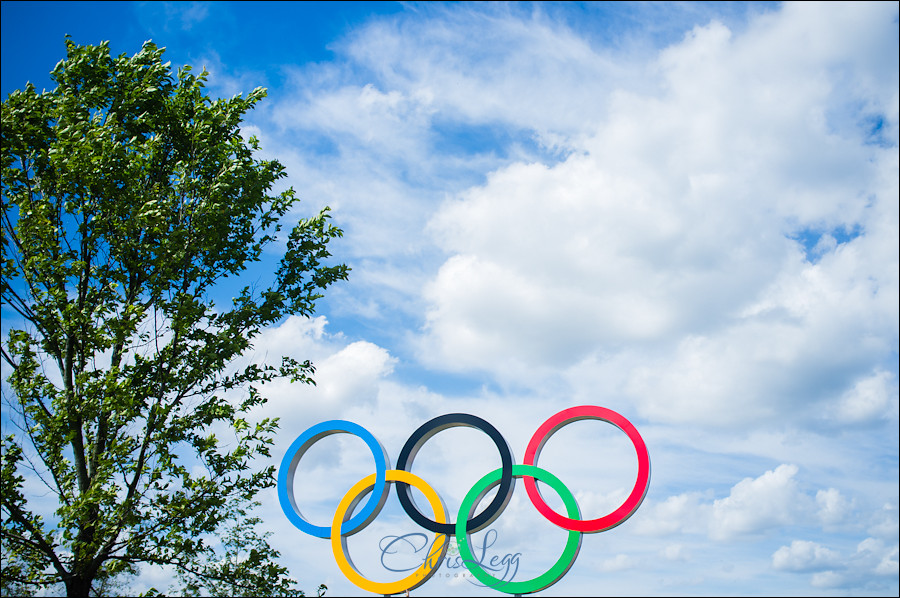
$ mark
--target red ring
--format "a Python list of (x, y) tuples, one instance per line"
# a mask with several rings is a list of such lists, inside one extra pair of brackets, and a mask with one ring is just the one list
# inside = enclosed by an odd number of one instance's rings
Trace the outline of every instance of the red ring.
[(592, 533), (604, 531), (619, 525), (632, 515), (641, 504), (649, 486), (650, 472), (650, 462), (647, 447), (637, 430), (627, 419), (612, 410), (597, 406), (586, 405), (568, 408), (552, 416), (539, 427), (529, 442), (523, 461), (525, 465), (536, 466), (541, 450), (548, 439), (558, 430), (571, 422), (586, 419), (596, 419), (606, 421), (618, 427), (627, 434), (635, 448), (638, 460), (638, 474), (634, 488), (623, 504), (606, 516), (589, 520), (575, 520), (558, 514), (545, 503), (538, 489), (534, 477), (524, 476), (524, 481), (529, 498), (539, 512), (547, 519), (563, 529), (585, 533)]

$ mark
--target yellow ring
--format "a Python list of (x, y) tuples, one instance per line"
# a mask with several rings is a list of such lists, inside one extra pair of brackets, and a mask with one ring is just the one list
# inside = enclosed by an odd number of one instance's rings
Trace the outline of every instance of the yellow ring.
[[(343, 523), (351, 517), (353, 509), (374, 487), (377, 474), (372, 474), (354, 485), (341, 500), (335, 513), (331, 529), (331, 542), (336, 563), (348, 580), (361, 589), (377, 594), (388, 595), (397, 594), (414, 589), (425, 582), (436, 572), (444, 557), (448, 547), (448, 535), (436, 533), (429, 554), (421, 566), (410, 575), (398, 581), (381, 583), (369, 580), (359, 573), (348, 554), (346, 536), (341, 535), (340, 530)], [(434, 489), (418, 476), (404, 470), (386, 470), (386, 482), (402, 482), (418, 488), (427, 499), (438, 523), (448, 523), (448, 513), (441, 499)]]

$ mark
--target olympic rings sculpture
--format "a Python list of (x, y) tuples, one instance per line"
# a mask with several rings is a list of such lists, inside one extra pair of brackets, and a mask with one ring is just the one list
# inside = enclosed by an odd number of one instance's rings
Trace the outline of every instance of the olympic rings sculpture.
[[(355, 423), (342, 420), (325, 421), (310, 427), (292, 443), (282, 461), (277, 482), (279, 502), (289, 521), (300, 530), (312, 536), (330, 540), (337, 564), (346, 577), (360, 589), (384, 595), (396, 594), (419, 587), (436, 572), (446, 553), (450, 536), (454, 536), (465, 566), (479, 582), (510, 594), (529, 594), (546, 588), (560, 580), (574, 563), (580, 549), (582, 534), (602, 532), (621, 524), (637, 510), (646, 495), (650, 478), (650, 462), (647, 447), (637, 430), (626, 418), (608, 408), (586, 405), (566, 409), (552, 416), (537, 429), (527, 446), (523, 464), (516, 466), (511, 450), (503, 436), (488, 422), (472, 414), (456, 413), (443, 415), (426, 422), (411, 435), (401, 450), (395, 469), (388, 469), (389, 460), (385, 449), (369, 431)], [(639, 470), (634, 487), (623, 503), (609, 514), (595, 519), (583, 519), (576, 501), (570, 490), (553, 474), (536, 466), (541, 451), (552, 435), (569, 423), (588, 419), (607, 421), (625, 432), (636, 450)], [(501, 515), (513, 495), (515, 478), (523, 478), (529, 499), (546, 519), (569, 533), (562, 555), (551, 568), (534, 579), (522, 581), (500, 581), (485, 571), (473, 556), (469, 544), (469, 535), (487, 527)], [(330, 526), (313, 525), (301, 514), (294, 496), (294, 479), (299, 462), (311, 446), (323, 438), (336, 433), (350, 433), (364, 440), (375, 459), (376, 471), (353, 486), (340, 501)], [(430, 485), (410, 471), (416, 454), (428, 440), (442, 430), (458, 426), (472, 427), (488, 435), (500, 453), (501, 467), (482, 477), (469, 491), (463, 500), (455, 523), (451, 523), (441, 498)], [(407, 577), (394, 582), (374, 582), (364, 577), (353, 564), (348, 554), (347, 537), (362, 530), (377, 517), (385, 503), (391, 484), (396, 485), (401, 506), (414, 522), (435, 535), (430, 552), (420, 567)], [(567, 515), (560, 515), (547, 505), (535, 480), (548, 484), (562, 499)], [(422, 513), (413, 500), (410, 485), (415, 487), (426, 497), (433, 519)], [(473, 516), (481, 500), (496, 486), (497, 491), (491, 502), (478, 516)], [(357, 514), (353, 512), (369, 496)]]

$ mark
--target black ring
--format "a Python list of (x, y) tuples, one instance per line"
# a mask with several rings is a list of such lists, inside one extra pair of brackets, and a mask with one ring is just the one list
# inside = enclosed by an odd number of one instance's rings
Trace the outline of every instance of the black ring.
[[(515, 479), (512, 474), (514, 460), (511, 449), (505, 439), (496, 428), (486, 421), (474, 415), (462, 413), (455, 413), (440, 416), (428, 421), (417, 429), (406, 442), (399, 455), (396, 470), (411, 471), (412, 462), (421, 446), (434, 435), (447, 428), (465, 426), (477, 429), (487, 434), (498, 448), (501, 457), (502, 469), (498, 491), (491, 503), (476, 517), (466, 520), (466, 532), (474, 533), (488, 526), (503, 512), (511, 497), (514, 489)], [(418, 509), (413, 500), (411, 490), (408, 484), (395, 482), (401, 505), (410, 518), (420, 526), (432, 532), (455, 536), (455, 523), (440, 524), (428, 518)]]

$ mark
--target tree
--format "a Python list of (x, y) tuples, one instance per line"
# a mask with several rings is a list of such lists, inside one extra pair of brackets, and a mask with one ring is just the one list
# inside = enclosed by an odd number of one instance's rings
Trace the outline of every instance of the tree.
[[(311, 316), (325, 288), (348, 275), (347, 266), (330, 264), (328, 243), (343, 233), (329, 222), (328, 208), (291, 228), (280, 263), (268, 283), (243, 286), (225, 309), (214, 304), (211, 291), (223, 282), (232, 284), (276, 239), (280, 221), (298, 201), (292, 189), (273, 194), (273, 185), (286, 174), (280, 162), (256, 159), (257, 139), (242, 139), (239, 126), (246, 112), (267, 94), (260, 87), (245, 97), (211, 100), (205, 93), (206, 71), (195, 77), (188, 66), (173, 74), (160, 49), (148, 41), (136, 55), (112, 57), (108, 45), (78, 46), (66, 38), (67, 56), (51, 73), (57, 89), (39, 94), (31, 84), (9, 95), (2, 105), (2, 310), (7, 335), (1, 346), (5, 373), (2, 451), (2, 575), (4, 588), (21, 590), (62, 583), (69, 596), (87, 596), (119, 574), (137, 572), (139, 564), (172, 565), (195, 591), (228, 584), (236, 594), (296, 593), (286, 569), (273, 561), (278, 555), (245, 519), (259, 491), (274, 484), (274, 467), (254, 466), (256, 456), (268, 457), (276, 420), (251, 421), (249, 411), (266, 403), (260, 385), (279, 376), (311, 384), (313, 364), (285, 358), (277, 365), (253, 363), (247, 355), (258, 332), (292, 314)], [(211, 536), (239, 528), (241, 541), (222, 558), (212, 549)], [(52, 499), (56, 511), (38, 505)], [(248, 549), (237, 561), (235, 547)]]

